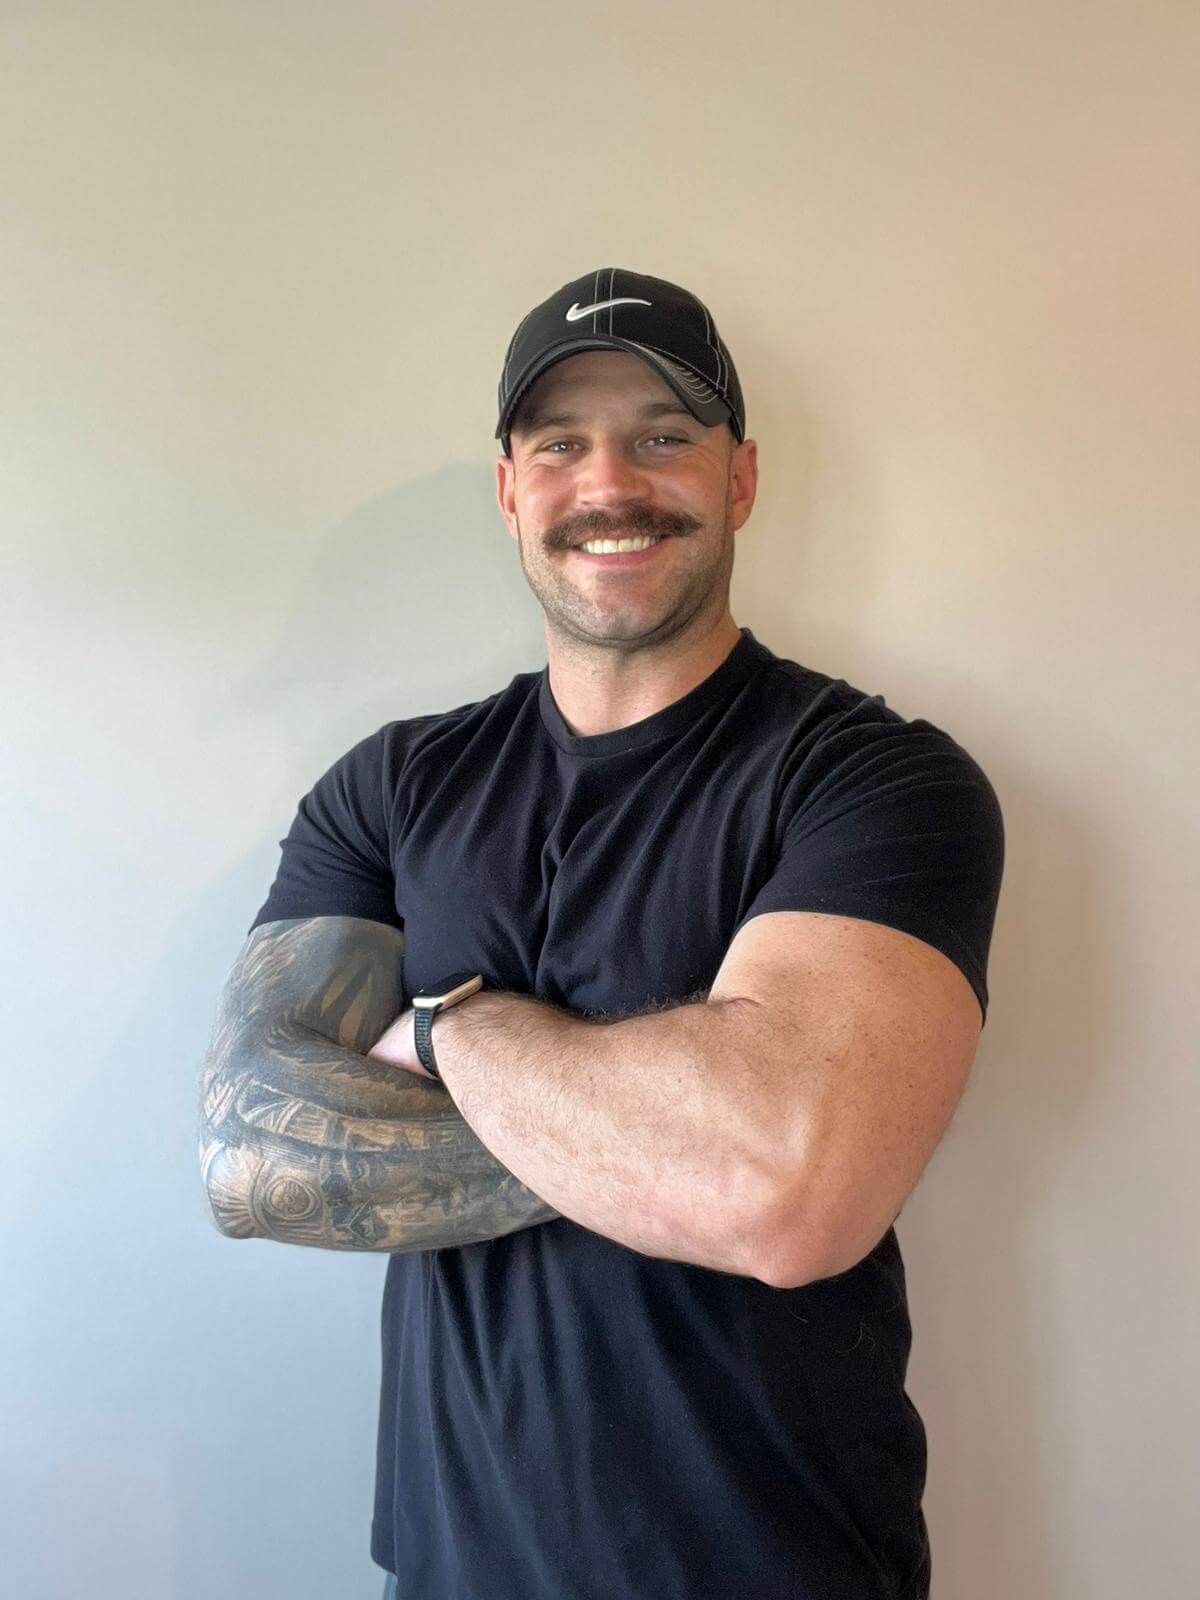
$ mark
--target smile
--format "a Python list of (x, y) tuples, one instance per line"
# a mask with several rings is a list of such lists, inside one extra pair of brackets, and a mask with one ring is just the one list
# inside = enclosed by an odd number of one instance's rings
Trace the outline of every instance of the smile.
[(622, 538), (617, 540), (603, 539), (590, 540), (575, 548), (582, 548), (593, 554), (625, 553), (646, 548), (657, 542), (663, 536), (639, 536), (631, 538)]
[(575, 547), (571, 553), (589, 562), (606, 567), (621, 568), (643, 564), (651, 560), (658, 547), (667, 540), (667, 536), (645, 536), (632, 539), (587, 541), (585, 545)]

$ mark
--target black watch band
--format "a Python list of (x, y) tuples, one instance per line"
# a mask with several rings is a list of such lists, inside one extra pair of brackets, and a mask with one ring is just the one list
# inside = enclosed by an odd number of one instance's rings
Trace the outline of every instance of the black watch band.
[(441, 1082), (441, 1075), (436, 1065), (432, 1041), (432, 1027), (434, 1018), (441, 1007), (435, 1008), (415, 1008), (414, 1013), (414, 1039), (417, 1056), (422, 1066), (434, 1078)]
[(483, 974), (461, 971), (453, 974), (440, 983), (422, 989), (411, 997), (414, 1014), (414, 1044), (419, 1063), (433, 1077), (441, 1082), (441, 1075), (436, 1064), (432, 1041), (433, 1020), (438, 1013), (463, 1001), (483, 986)]

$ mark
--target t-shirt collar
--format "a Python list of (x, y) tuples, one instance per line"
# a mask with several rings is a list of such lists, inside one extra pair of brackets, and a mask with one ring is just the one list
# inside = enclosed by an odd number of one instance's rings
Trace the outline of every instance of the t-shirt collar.
[(685, 695), (650, 716), (621, 729), (592, 735), (572, 734), (560, 712), (550, 686), (548, 664), (539, 677), (538, 700), (543, 724), (556, 745), (571, 754), (589, 757), (606, 756), (644, 749), (662, 740), (678, 736), (711, 707), (726, 700), (770, 657), (770, 652), (756, 638), (749, 627), (740, 628), (740, 639), (713, 672)]

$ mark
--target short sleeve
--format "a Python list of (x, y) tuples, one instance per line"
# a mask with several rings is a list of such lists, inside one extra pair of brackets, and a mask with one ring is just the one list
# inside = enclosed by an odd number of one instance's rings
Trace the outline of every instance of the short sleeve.
[(886, 712), (868, 720), (858, 718), (819, 742), (788, 783), (780, 819), (781, 841), (776, 864), (737, 926), (763, 912), (779, 910), (814, 911), (860, 918), (895, 927), (937, 948), (957, 965), (971, 983), (986, 1022), (988, 1004), (987, 965), (1004, 864), (1005, 841), (1001, 809), (993, 787), (975, 760), (947, 734), (924, 720), (884, 720)]
[(280, 841), (281, 856), (273, 885), (250, 927), (279, 919), (327, 915), (355, 916), (403, 928), (395, 900), (395, 883), (388, 838), (384, 766), (386, 727), (358, 743), (327, 770), (301, 800), (287, 835)]

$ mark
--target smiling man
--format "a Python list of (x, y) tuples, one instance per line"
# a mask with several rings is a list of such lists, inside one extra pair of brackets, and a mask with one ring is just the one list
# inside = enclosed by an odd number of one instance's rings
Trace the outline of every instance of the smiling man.
[(735, 439), (729, 424), (707, 425), (688, 410), (657, 370), (633, 352), (608, 350), (567, 355), (536, 380), (513, 421), (511, 454), (497, 461), (499, 501), (511, 533), (519, 543), (524, 573), (544, 612), (551, 690), (576, 733), (602, 732), (641, 720), (688, 692), (723, 661), (741, 637), (728, 607), (735, 534), (751, 513), (757, 482), (756, 442)]
[(388, 1253), (372, 1553), (397, 1600), (768, 1600), (916, 1600), (929, 1594), (924, 1428), (903, 1387), (911, 1338), (896, 1219), (951, 1121), (987, 1014), (987, 961), (1005, 854), (1001, 809), (982, 768), (947, 732), (841, 680), (776, 654), (730, 615), (735, 540), (754, 507), (758, 466), (734, 363), (705, 304), (666, 280), (610, 267), (565, 285), (522, 319), (506, 353), (499, 392), (497, 500), (544, 619), (548, 662), (481, 701), (384, 725), (339, 758), (300, 801), (274, 881), (225, 988), (204, 1072), (200, 1145), (209, 1214), (224, 1235)]

